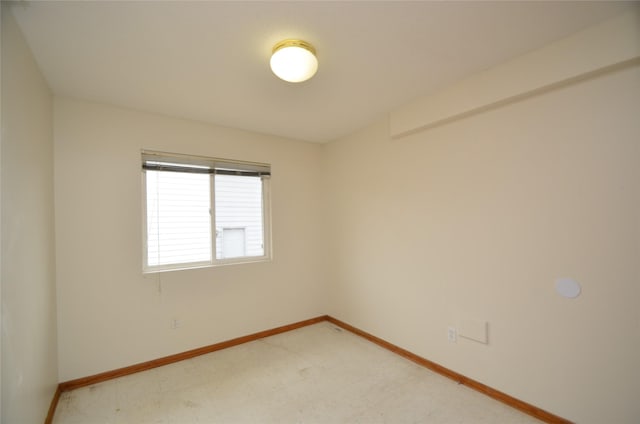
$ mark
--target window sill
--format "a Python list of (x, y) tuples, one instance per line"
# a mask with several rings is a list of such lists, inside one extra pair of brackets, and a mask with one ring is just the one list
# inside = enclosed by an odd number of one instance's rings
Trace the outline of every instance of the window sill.
[(144, 275), (157, 273), (192, 270), (207, 268), (215, 268), (234, 265), (253, 264), (251, 263), (272, 262), (272, 257), (249, 257), (240, 259), (237, 258), (218, 260), (214, 263), (189, 264), (163, 267), (143, 268), (142, 272)]

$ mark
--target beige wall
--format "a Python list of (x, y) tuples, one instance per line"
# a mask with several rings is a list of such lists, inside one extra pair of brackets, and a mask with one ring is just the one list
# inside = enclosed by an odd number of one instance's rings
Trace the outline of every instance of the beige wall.
[[(391, 140), (387, 120), (382, 120), (352, 136), (327, 145), (324, 169), (328, 177), (326, 186), (332, 258), (330, 314), (451, 369), (559, 415), (581, 423), (633, 423), (639, 419), (640, 296), (640, 65), (635, 64), (405, 137)], [(489, 322), (489, 345), (459, 338), (456, 344), (447, 341), (447, 326), (458, 326), (464, 319)], [(576, 299), (561, 298), (554, 290), (556, 278), (572, 277), (582, 284), (582, 295)]]
[(48, 87), (36, 65), (29, 49), (13, 18), (3, 3), (2, 10), (2, 118), (1, 175), (2, 209), (1, 213), (2, 253), (1, 269), (2, 295), (2, 423), (43, 423), (58, 382), (57, 367), (53, 187), (52, 98)]
[[(320, 145), (293, 141), (210, 125), (56, 97), (54, 124), (58, 307), (60, 380), (64, 381), (138, 363), (320, 315), (325, 313), (320, 218)], [(141, 159), (139, 151), (144, 149), (271, 163), (273, 176), (271, 180), (273, 260), (268, 262), (142, 275)], [(175, 330), (170, 327), (172, 318), (180, 319), (182, 326)]]

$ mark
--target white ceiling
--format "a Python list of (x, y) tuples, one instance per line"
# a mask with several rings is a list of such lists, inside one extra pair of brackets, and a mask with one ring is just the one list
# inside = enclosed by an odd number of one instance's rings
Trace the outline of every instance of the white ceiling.
[[(360, 1), (348, 2), (310, 1), (286, 2), (143, 1), (129, 2), (48, 1), (13, 5), (13, 12), (53, 93), (303, 140), (325, 142), (352, 133), (412, 99), (620, 13), (634, 5), (618, 2), (444, 2)], [(319, 71), (312, 80), (297, 84), (282, 82), (271, 73), (268, 63), (272, 46), (283, 38), (299, 38), (312, 42), (318, 51)]]

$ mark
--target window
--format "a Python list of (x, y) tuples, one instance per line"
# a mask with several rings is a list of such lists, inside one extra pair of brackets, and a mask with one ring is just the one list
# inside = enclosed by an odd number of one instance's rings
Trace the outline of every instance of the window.
[(144, 260), (143, 271), (150, 272), (264, 260), (270, 258), (269, 221), (269, 189), (270, 165), (156, 152), (142, 151), (142, 160), (144, 207)]

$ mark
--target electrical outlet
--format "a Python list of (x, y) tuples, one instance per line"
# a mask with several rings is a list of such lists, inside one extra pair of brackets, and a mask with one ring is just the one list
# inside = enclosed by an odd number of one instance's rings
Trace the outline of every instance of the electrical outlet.
[(171, 322), (171, 328), (175, 330), (176, 329), (180, 328), (182, 325), (182, 321), (177, 318), (173, 318)]
[(457, 331), (455, 327), (448, 327), (447, 338), (448, 336), (448, 341), (454, 343), (457, 341)]

